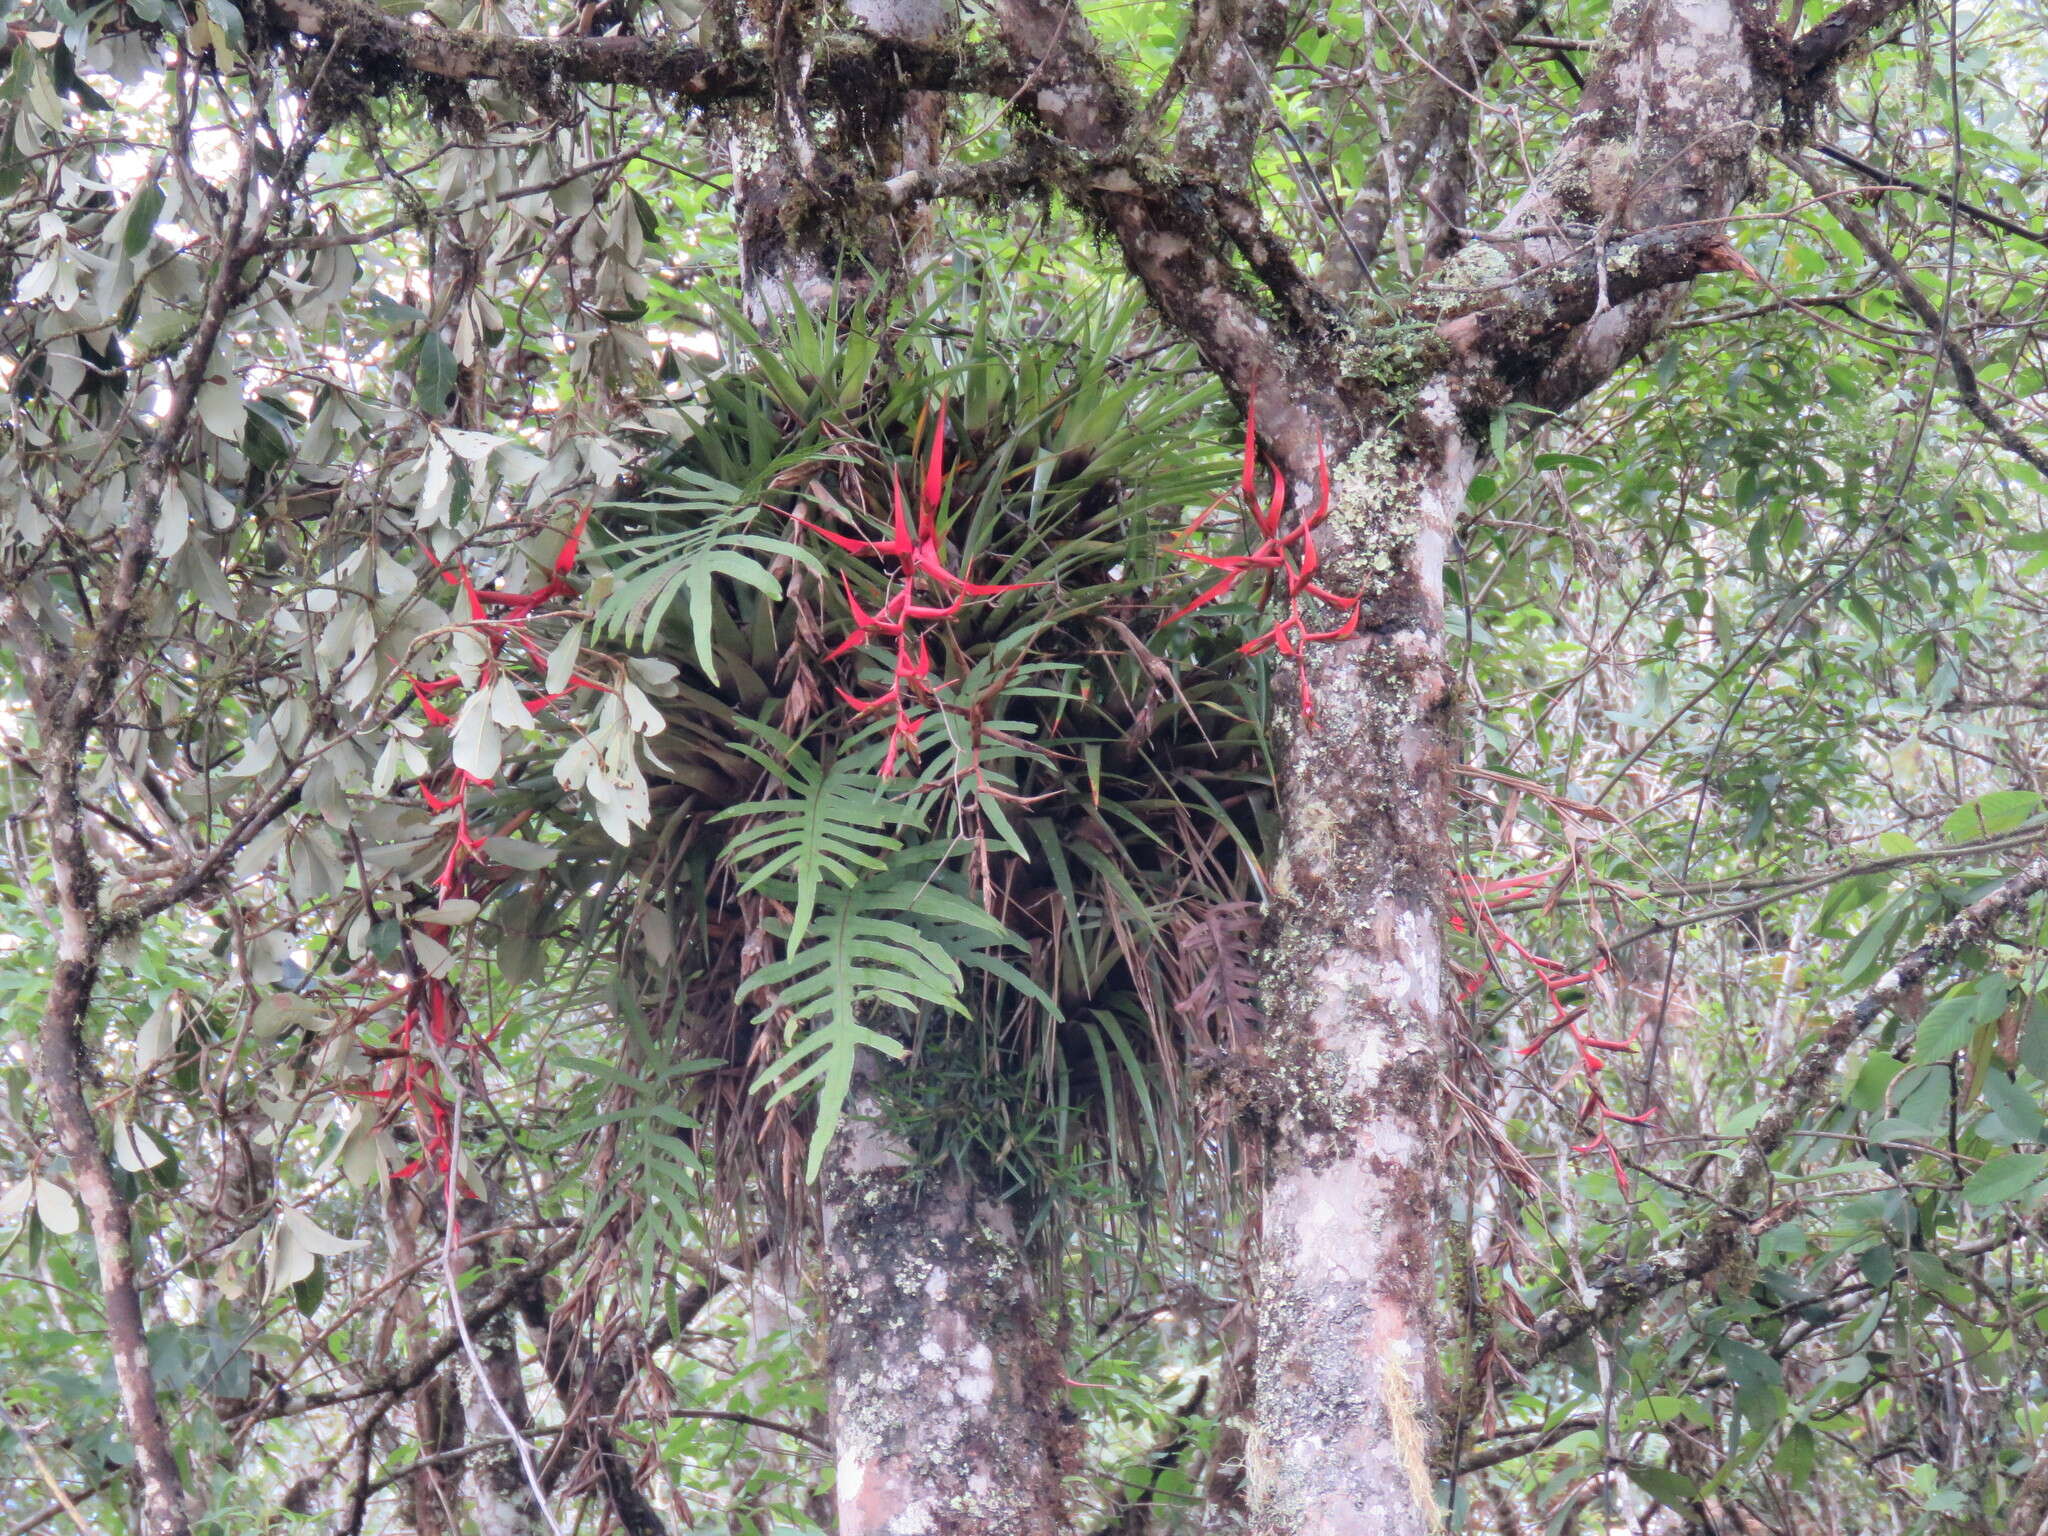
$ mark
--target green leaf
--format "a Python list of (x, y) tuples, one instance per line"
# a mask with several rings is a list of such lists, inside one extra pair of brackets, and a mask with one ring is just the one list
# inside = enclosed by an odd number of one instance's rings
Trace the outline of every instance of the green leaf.
[(1874, 1112), (1883, 1108), (1887, 1091), (1906, 1064), (1886, 1052), (1877, 1052), (1867, 1058), (1858, 1071), (1847, 1097), (1850, 1107), (1867, 1112)]
[(123, 248), (128, 257), (137, 257), (147, 248), (165, 200), (162, 183), (152, 178), (143, 184), (131, 202), (122, 231)]
[[(2017, 1080), (1994, 1068), (1984, 1073), (1981, 1091), (1986, 1102), (1993, 1107), (1995, 1121), (2009, 1140), (2033, 1143), (2048, 1142), (2048, 1123), (2034, 1097), (2018, 1085)], [(1984, 1133), (1988, 1139), (1994, 1139), (1989, 1128)]]
[(206, 8), (209, 16), (231, 45), (239, 52), (245, 43), (245, 23), (240, 9), (230, 0), (207, 0)]
[(452, 405), (460, 370), (452, 350), (438, 334), (430, 331), (421, 337), (415, 360), (415, 400), (419, 410), (436, 417), (446, 416)]
[(1963, 1198), (1971, 1204), (1981, 1206), (2004, 1204), (2016, 1199), (2032, 1187), (2048, 1166), (2048, 1153), (2007, 1153), (1989, 1158), (1963, 1186)]
[(1919, 1024), (1915, 1038), (1914, 1061), (1920, 1063), (1944, 1059), (1967, 1046), (1979, 1027), (1976, 996), (1967, 992), (1959, 992), (1943, 999), (1930, 1007)]
[(593, 637), (628, 636), (651, 648), (677, 599), (683, 600), (692, 651), (705, 677), (717, 681), (714, 642), (719, 611), (719, 582), (754, 588), (773, 601), (780, 601), (783, 591), (768, 562), (784, 558), (823, 572), (814, 555), (792, 541), (750, 531), (760, 509), (732, 485), (691, 471), (674, 471), (666, 498), (614, 504), (607, 511), (689, 523), (679, 531), (650, 533), (607, 545), (598, 552), (607, 562), (616, 561), (612, 591), (599, 606), (592, 627)]
[(1674, 1471), (1664, 1468), (1626, 1464), (1623, 1469), (1630, 1480), (1657, 1502), (1682, 1512), (1688, 1510), (1699, 1498), (1699, 1489), (1692, 1479)]
[(850, 1091), (859, 1052), (868, 1048), (900, 1060), (906, 1048), (867, 1022), (890, 1009), (913, 1016), (928, 1006), (963, 1013), (961, 964), (992, 941), (1018, 942), (987, 914), (945, 889), (931, 865), (932, 849), (906, 849), (885, 871), (849, 889), (822, 891), (806, 945), (752, 974), (738, 993), (741, 998), (767, 990), (776, 997), (756, 1018), (766, 1024), (780, 1012), (811, 1027), (759, 1076), (756, 1089), (775, 1084), (766, 1101), (771, 1105), (815, 1085), (816, 1116), (805, 1176), (815, 1178)]
[(808, 751), (784, 740), (786, 769), (744, 744), (736, 748), (768, 767), (793, 791), (789, 798), (748, 802), (720, 811), (714, 820), (752, 819), (728, 845), (724, 856), (743, 877), (738, 889), (743, 893), (777, 882), (793, 887), (795, 903), (785, 944), (792, 949), (801, 945), (825, 882), (849, 889), (869, 874), (886, 868), (886, 857), (902, 845), (887, 829), (915, 819), (916, 807), (886, 799), (886, 787), (876, 775), (854, 771), (838, 763), (820, 765)]
[(1888, 959), (1893, 945), (1913, 914), (1917, 898), (1911, 893), (1906, 893), (1887, 903), (1857, 939), (1842, 964), (1837, 984), (1845, 989), (1853, 988), (1878, 974)]
[(2010, 790), (1987, 793), (1965, 804), (1945, 820), (1941, 828), (1944, 839), (1953, 843), (1998, 836), (2019, 827), (2038, 814), (2043, 806), (2043, 795), (2033, 791)]
[(1787, 1478), (1795, 1489), (1803, 1489), (1811, 1479), (1816, 1459), (1816, 1443), (1812, 1428), (1804, 1423), (1795, 1423), (1789, 1427), (1773, 1459), (1773, 1469)]

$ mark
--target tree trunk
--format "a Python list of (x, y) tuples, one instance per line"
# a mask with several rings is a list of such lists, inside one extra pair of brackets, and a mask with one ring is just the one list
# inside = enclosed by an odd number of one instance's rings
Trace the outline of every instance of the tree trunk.
[(1417, 456), (1372, 437), (1334, 475), (1332, 524), (1344, 533), (1332, 564), (1362, 582), (1380, 558), (1393, 564), (1358, 638), (1315, 650), (1308, 672), (1317, 723), (1288, 731), (1282, 778), (1282, 840), (1273, 865), (1267, 1046), (1276, 1089), (1262, 1232), (1256, 1422), (1248, 1450), (1254, 1529), (1277, 1536), (1406, 1536), (1436, 1523), (1425, 1425), (1435, 1379), (1435, 1265), (1440, 1179), (1439, 1066), (1449, 1047), (1440, 936), (1447, 821), (1451, 682), (1443, 620), (1443, 560), (1475, 456), (1447, 411), (1438, 411), (1428, 452)]
[[(966, 1175), (917, 1166), (911, 1149), (881, 1124), (875, 1084), (898, 1067), (870, 1059), (826, 1160), (821, 1196), (825, 1231), (828, 1395), (839, 1536), (1052, 1536), (1068, 1529), (1061, 1481), (1068, 1458), (1058, 1359), (1043, 1330), (1040, 1304), (1009, 1210)], [(793, 111), (745, 119), (733, 138), (744, 301), (757, 318), (800, 304), (846, 315), (874, 281), (905, 273), (928, 235), (929, 211), (921, 204), (854, 210), (827, 201), (833, 177), (883, 178), (928, 172), (938, 160), (947, 102), (930, 93), (904, 92), (872, 102), (860, 117), (817, 126)], [(923, 44), (939, 40), (956, 22), (944, 0), (853, 0), (851, 18), (876, 36)]]
[(879, 1123), (875, 1094), (862, 1087), (849, 1104), (825, 1168), (829, 1397), (840, 1536), (1055, 1536), (1067, 1530), (1061, 1486), (1071, 1437), (1061, 1411), (1062, 1372), (1041, 1326), (1035, 1283), (1020, 1254), (1012, 1213), (960, 1173), (915, 1167), (908, 1147)]
[[(85, 1085), (88, 1047), (84, 1030), (104, 951), (98, 869), (86, 836), (78, 780), (87, 744), (84, 728), (60, 726), (46, 739), (41, 799), (59, 918), (55, 959), (40, 1024), (34, 1071), (89, 1227), (106, 1316), (106, 1332), (122, 1419), (134, 1452), (145, 1536), (188, 1536), (190, 1528), (182, 1477), (155, 1385), (142, 1306), (131, 1209), (104, 1148)], [(53, 711), (37, 689), (38, 718), (48, 732)]]
[[(435, 1410), (447, 1416), (440, 1428), (454, 1430), (453, 1444), (483, 1443), (462, 1461), (461, 1474), (469, 1490), (468, 1510), (476, 1536), (540, 1536), (554, 1528), (536, 1496), (536, 1478), (529, 1477), (532, 1418), (514, 1323), (516, 1300), (474, 1323), (464, 1323), (465, 1293), (485, 1288), (501, 1254), (489, 1238), (466, 1239), (465, 1234), (490, 1232), (500, 1224), (495, 1196), (449, 1202), (442, 1216), (457, 1223), (455, 1233), (442, 1232), (442, 1240), (460, 1239), (444, 1252), (441, 1269), (453, 1322), (463, 1342), (456, 1373), (437, 1376), (449, 1386)], [(466, 1286), (470, 1276), (484, 1277)]]

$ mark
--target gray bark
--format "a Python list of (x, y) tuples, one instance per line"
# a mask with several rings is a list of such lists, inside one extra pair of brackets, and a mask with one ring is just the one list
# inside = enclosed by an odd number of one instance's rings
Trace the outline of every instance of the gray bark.
[(1055, 1536), (1068, 1529), (1061, 1490), (1071, 1437), (1061, 1421), (1062, 1374), (1041, 1324), (1035, 1281), (1021, 1256), (1012, 1214), (961, 1173), (918, 1168), (908, 1147), (881, 1124), (873, 1093), (858, 1089), (828, 1157), (825, 1175), (829, 1395), (840, 1536)]
[(1428, 398), (1426, 458), (1371, 439), (1335, 475), (1336, 568), (1360, 583), (1384, 560), (1371, 621), (1356, 639), (1317, 649), (1308, 673), (1320, 725), (1290, 727), (1283, 757), (1281, 846), (1273, 862), (1268, 1047), (1275, 1102), (1262, 1229), (1256, 1417), (1247, 1452), (1254, 1530), (1302, 1536), (1394, 1536), (1433, 1528), (1436, 1506), (1426, 1459), (1438, 1352), (1435, 1303), (1440, 1174), (1439, 1065), (1449, 1048), (1440, 913), (1447, 822), (1451, 686), (1443, 619), (1442, 563), (1477, 455), (1439, 385)]

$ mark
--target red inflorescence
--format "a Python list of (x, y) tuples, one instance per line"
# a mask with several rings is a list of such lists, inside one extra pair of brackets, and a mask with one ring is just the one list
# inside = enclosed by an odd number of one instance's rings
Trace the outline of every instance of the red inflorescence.
[[(1505, 929), (1498, 916), (1499, 907), (1534, 896), (1559, 871), (1552, 869), (1486, 882), (1462, 875), (1461, 884), (1469, 910), (1476, 915), (1484, 940), (1498, 961), (1510, 953), (1534, 968), (1546, 995), (1550, 1018), (1536, 1038), (1518, 1052), (1523, 1057), (1531, 1056), (1562, 1031), (1571, 1041), (1578, 1057), (1571, 1070), (1583, 1076), (1586, 1096), (1578, 1115), (1579, 1125), (1595, 1132), (1588, 1141), (1571, 1149), (1577, 1154), (1605, 1153), (1622, 1188), (1628, 1188), (1628, 1177), (1607, 1129), (1609, 1123), (1643, 1124), (1654, 1118), (1654, 1109), (1631, 1115), (1612, 1108), (1600, 1080), (1608, 1053), (1633, 1051), (1641, 1026), (1619, 1041), (1589, 1034), (1581, 1027), (1589, 1007), (1565, 1003), (1563, 994), (1585, 986), (1606, 969), (1606, 958), (1598, 958), (1588, 970), (1571, 971), (1565, 963), (1530, 950)], [(1469, 982), (1463, 996), (1470, 998), (1486, 983), (1483, 972)], [(1461, 932), (1467, 929), (1462, 917), (1452, 916), (1452, 925)]]
[[(1327, 462), (1318, 443), (1317, 500), (1292, 528), (1282, 531), (1287, 503), (1287, 481), (1277, 464), (1268, 463), (1273, 485), (1269, 502), (1262, 509), (1256, 493), (1257, 450), (1255, 409), (1248, 407), (1239, 497), (1241, 509), (1262, 540), (1250, 554), (1217, 556), (1181, 548), (1176, 554), (1225, 574), (1163, 620), (1162, 628), (1229, 594), (1246, 574), (1263, 573), (1268, 583), (1260, 604), (1266, 605), (1276, 579), (1283, 591), (1285, 611), (1275, 623), (1240, 647), (1241, 654), (1257, 655), (1270, 648), (1296, 661), (1303, 718), (1313, 724), (1316, 708), (1307, 673), (1306, 648), (1311, 643), (1340, 641), (1355, 635), (1361, 618), (1362, 595), (1342, 596), (1313, 580), (1321, 564), (1313, 531), (1327, 519), (1331, 508), (1331, 490)], [(1304, 597), (1320, 600), (1337, 614), (1338, 622), (1330, 628), (1313, 629), (1301, 609)], [(1176, 543), (1194, 534), (1221, 504), (1220, 497), (1177, 537)]]
[[(389, 1046), (374, 1053), (380, 1060), (379, 1079), (367, 1096), (411, 1109), (421, 1153), (391, 1174), (405, 1180), (429, 1170), (453, 1193), (472, 1194), (458, 1173), (453, 1107), (442, 1072), (456, 1050), (472, 1056), (490, 1046), (495, 1030), (480, 1036), (463, 1030), (468, 1015), (455, 985), (408, 953), (402, 1017)], [(524, 594), (477, 589), (466, 567), (442, 571), (443, 579), (462, 590), (469, 624), (481, 631), (491, 654), (478, 673), (477, 690), (489, 689), (505, 666), (502, 657), (508, 643), (515, 643), (534, 667), (544, 672), (548, 659), (529, 632), (530, 622), (548, 602), (575, 595), (567, 579), (576, 564), (590, 512), (584, 508), (542, 586)], [(479, 894), (486, 835), (472, 827), (468, 799), (471, 788), (490, 784), (451, 764), (416, 783), (423, 802), (435, 814), (454, 812), (454, 833), (449, 853), (433, 883), (438, 909)], [(453, 725), (456, 714), (435, 701), (463, 686), (458, 676), (426, 679), (405, 675), (428, 725), (445, 728)], [(524, 701), (533, 715), (575, 690), (609, 691), (602, 683), (574, 675), (564, 690)], [(452, 925), (423, 922), (417, 930), (436, 944), (447, 945)], [(440, 793), (429, 783), (442, 780)]]
[[(951, 680), (936, 678), (925, 626), (949, 621), (965, 611), (965, 599), (991, 597), (1038, 584), (978, 584), (947, 567), (936, 521), (944, 498), (944, 439), (946, 408), (942, 400), (937, 408), (931, 449), (922, 474), (917, 522), (913, 530), (899, 476), (891, 469), (892, 533), (886, 540), (866, 540), (848, 537), (791, 514), (799, 524), (850, 554), (897, 562), (897, 573), (888, 578), (887, 598), (878, 610), (870, 614), (856, 598), (850, 580), (841, 576), (855, 628), (823, 659), (831, 661), (878, 639), (894, 641), (891, 688), (865, 701), (837, 688), (840, 698), (862, 715), (893, 707), (894, 718), (880, 776), (891, 778), (901, 757), (917, 760), (919, 735), (925, 716), (910, 713), (913, 700), (937, 707), (939, 690)], [(919, 602), (918, 581), (929, 582), (937, 601)]]

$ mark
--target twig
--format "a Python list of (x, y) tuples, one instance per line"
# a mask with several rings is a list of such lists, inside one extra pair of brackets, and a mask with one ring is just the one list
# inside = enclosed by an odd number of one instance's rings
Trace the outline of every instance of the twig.
[[(1753, 1128), (1730, 1177), (1722, 1204), (1741, 1212), (1753, 1201), (1775, 1155), (1829, 1082), (1850, 1046), (1890, 1007), (1965, 948), (1989, 936), (1998, 924), (2048, 887), (2048, 855), (2042, 855), (1953, 918), (1935, 936), (1900, 959), (1872, 989), (1839, 1013), (1831, 1025), (1809, 1046), (1773, 1094), (1769, 1108)], [(1524, 1363), (1533, 1363), (1675, 1286), (1711, 1273), (1725, 1261), (1752, 1226), (1736, 1215), (1723, 1215), (1681, 1248), (1623, 1268), (1583, 1299), (1555, 1306), (1537, 1318)], [(1775, 1224), (1775, 1212), (1760, 1219)]]

